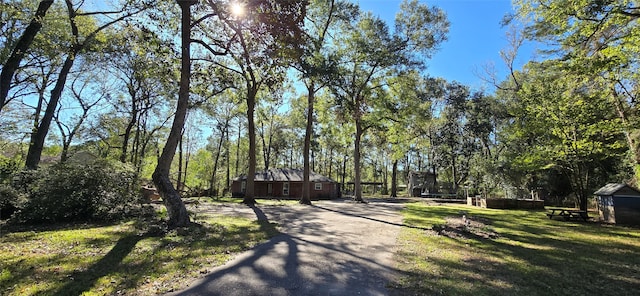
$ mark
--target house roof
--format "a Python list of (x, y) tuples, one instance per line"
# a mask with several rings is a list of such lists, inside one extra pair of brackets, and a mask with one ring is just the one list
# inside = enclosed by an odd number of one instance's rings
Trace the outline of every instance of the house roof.
[(635, 192), (636, 195), (640, 195), (640, 191), (634, 188), (622, 183), (609, 183), (604, 186), (596, 191), (593, 195), (604, 196), (612, 196), (619, 192), (623, 190), (627, 192), (624, 193), (629, 193), (629, 191), (634, 192)]
[[(268, 169), (270, 170), (256, 172), (255, 176), (254, 181), (275, 181), (298, 182), (303, 182), (303, 170), (299, 169), (281, 168)], [(310, 174), (310, 182), (334, 182), (332, 179), (311, 171)], [(241, 175), (233, 180), (245, 180), (247, 179), (246, 175)]]

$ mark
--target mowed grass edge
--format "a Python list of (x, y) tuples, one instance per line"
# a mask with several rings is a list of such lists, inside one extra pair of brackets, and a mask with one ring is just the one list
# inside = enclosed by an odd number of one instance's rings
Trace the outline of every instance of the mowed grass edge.
[(404, 222), (407, 227), (403, 227), (398, 240), (399, 250), (396, 255), (397, 266), (402, 275), (399, 280), (391, 285), (393, 294), (402, 295), (640, 295), (640, 229), (591, 223), (551, 220), (541, 211), (483, 209), (462, 205), (430, 205), (423, 203), (411, 203), (403, 210)]
[(103, 226), (83, 225), (57, 226), (55, 230), (3, 231), (0, 237), (0, 295), (154, 295), (184, 288), (194, 280), (209, 272), (211, 268), (224, 264), (236, 254), (249, 249), (278, 233), (274, 224), (236, 217), (199, 215), (196, 224), (188, 228), (171, 231), (162, 235), (147, 234), (148, 227), (141, 227), (134, 222)]

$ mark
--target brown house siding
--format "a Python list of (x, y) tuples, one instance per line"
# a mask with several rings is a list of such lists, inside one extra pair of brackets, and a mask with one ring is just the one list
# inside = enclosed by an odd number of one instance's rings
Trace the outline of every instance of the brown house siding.
[[(283, 195), (284, 181), (268, 181), (270, 182), (255, 181), (255, 197), (294, 199), (298, 199), (302, 196), (303, 182), (289, 182), (289, 195)], [(328, 199), (332, 199), (340, 197), (339, 184), (331, 182), (322, 182), (322, 190), (315, 190), (316, 183), (311, 182), (310, 187), (310, 198), (313, 200)], [(242, 196), (245, 194), (241, 190), (241, 180), (234, 180), (231, 187), (233, 197), (234, 196)], [(269, 184), (271, 184), (272, 192), (269, 192)]]

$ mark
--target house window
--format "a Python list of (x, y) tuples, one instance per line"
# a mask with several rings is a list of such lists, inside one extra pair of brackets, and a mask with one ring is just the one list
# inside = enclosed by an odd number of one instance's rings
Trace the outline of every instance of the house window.
[(315, 190), (317, 191), (322, 190), (322, 183), (315, 183)]
[(241, 191), (242, 193), (246, 193), (246, 181), (242, 181), (241, 184)]
[(283, 188), (282, 192), (283, 196), (288, 196), (289, 194), (289, 183), (283, 183)]

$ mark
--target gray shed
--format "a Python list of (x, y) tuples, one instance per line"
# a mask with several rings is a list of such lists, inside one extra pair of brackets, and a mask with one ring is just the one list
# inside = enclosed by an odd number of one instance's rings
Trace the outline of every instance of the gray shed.
[(610, 183), (593, 193), (597, 196), (597, 203), (600, 217), (603, 222), (619, 224), (627, 224), (640, 225), (640, 192), (639, 190), (625, 184)]

